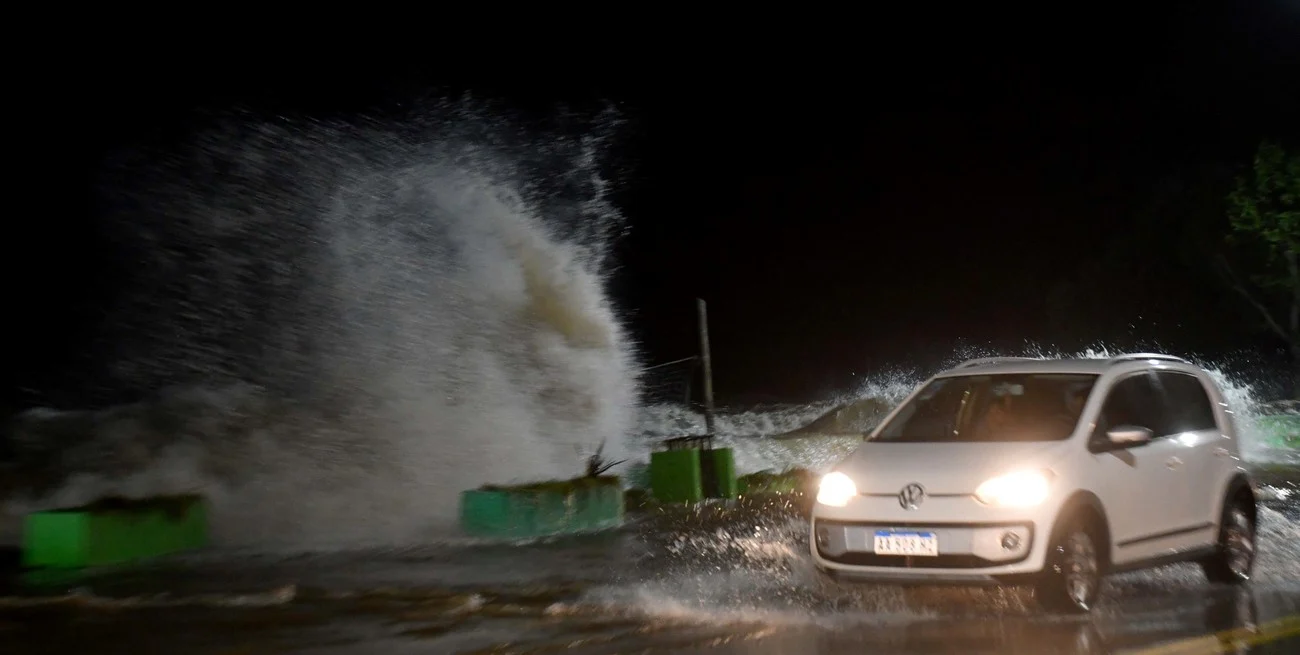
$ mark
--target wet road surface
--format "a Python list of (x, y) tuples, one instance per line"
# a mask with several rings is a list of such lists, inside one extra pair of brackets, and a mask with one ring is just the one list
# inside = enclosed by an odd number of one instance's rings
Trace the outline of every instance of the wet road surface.
[(1271, 491), (1261, 511), (1260, 555), (1254, 583), (1242, 589), (1207, 584), (1196, 566), (1186, 565), (1111, 578), (1101, 606), (1090, 617), (1045, 617), (1020, 590), (937, 589), (842, 585), (818, 577), (807, 559), (806, 522), (789, 500), (772, 500), (759, 505), (651, 512), (616, 533), (522, 545), (457, 542), (383, 551), (282, 555), (214, 551), (163, 561), (145, 567), (80, 574), (7, 576), (0, 583), (1, 653), (186, 653), (325, 653), (329, 654), (488, 653), (1293, 653), (1300, 652), (1300, 500), (1292, 471), (1271, 473)]

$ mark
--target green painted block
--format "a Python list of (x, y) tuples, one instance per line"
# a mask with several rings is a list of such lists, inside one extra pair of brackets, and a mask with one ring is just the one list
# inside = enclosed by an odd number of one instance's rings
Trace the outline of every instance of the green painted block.
[(23, 565), (29, 567), (72, 568), (132, 562), (202, 547), (207, 543), (207, 508), (204, 500), (196, 495), (136, 500), (108, 499), (83, 507), (51, 510), (29, 514), (25, 519), (23, 542)]
[(461, 492), (460, 525), (466, 533), (473, 536), (514, 539), (598, 531), (621, 527), (625, 516), (622, 489), (617, 478), (605, 478), (598, 484), (574, 482), (514, 488), (488, 488)]
[(625, 511), (623, 491), (620, 486), (602, 486), (583, 491), (575, 494), (575, 516), (578, 526), (585, 531), (595, 531), (616, 528), (622, 525), (625, 517)]
[(651, 453), (650, 474), (651, 488), (654, 498), (661, 502), (695, 502), (704, 498), (700, 456), (701, 450), (692, 449), (688, 450), (670, 450)]
[(739, 489), (734, 460), (734, 451), (730, 448), (720, 448), (700, 451), (702, 483), (705, 497), (714, 498), (736, 498), (739, 494)]
[(497, 534), (501, 536), (514, 536), (513, 531), (522, 530), (523, 517), (514, 514), (511, 507), (510, 493), (504, 491), (470, 490), (461, 493), (460, 514), (460, 523), (463, 530), (470, 535)]

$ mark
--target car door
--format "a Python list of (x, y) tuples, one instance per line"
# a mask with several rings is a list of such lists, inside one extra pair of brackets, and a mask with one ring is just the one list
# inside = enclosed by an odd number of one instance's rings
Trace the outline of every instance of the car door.
[(1213, 539), (1213, 527), (1217, 522), (1218, 497), (1222, 492), (1219, 482), (1223, 477), (1220, 471), (1225, 462), (1215, 451), (1222, 451), (1222, 437), (1209, 396), (1201, 379), (1191, 374), (1175, 371), (1158, 371), (1156, 375), (1157, 385), (1165, 400), (1170, 423), (1167, 428), (1170, 442), (1180, 447), (1173, 456), (1180, 460), (1186, 473), (1183, 477), (1188, 482), (1182, 494), (1171, 498), (1173, 504), (1172, 511), (1179, 516), (1184, 535), (1170, 539), (1170, 547), (1187, 548), (1206, 544)]
[[(1182, 504), (1174, 500), (1185, 495), (1189, 484), (1181, 446), (1168, 438), (1170, 422), (1165, 401), (1152, 372), (1143, 371), (1125, 375), (1112, 384), (1100, 411), (1090, 443), (1096, 474), (1094, 491), (1101, 498), (1110, 523), (1114, 549), (1112, 555), (1116, 564), (1144, 559), (1160, 554), (1168, 548), (1168, 535), (1182, 529), (1184, 517), (1175, 510)], [(1144, 427), (1152, 431), (1154, 437), (1150, 442), (1122, 449), (1106, 448), (1106, 430), (1123, 425)]]

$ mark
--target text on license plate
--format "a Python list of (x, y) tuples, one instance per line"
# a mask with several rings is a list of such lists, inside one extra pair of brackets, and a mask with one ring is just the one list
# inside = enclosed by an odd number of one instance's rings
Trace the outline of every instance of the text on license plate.
[(938, 556), (938, 543), (937, 536), (931, 532), (909, 532), (877, 531), (874, 536), (874, 553), (884, 555), (927, 556)]

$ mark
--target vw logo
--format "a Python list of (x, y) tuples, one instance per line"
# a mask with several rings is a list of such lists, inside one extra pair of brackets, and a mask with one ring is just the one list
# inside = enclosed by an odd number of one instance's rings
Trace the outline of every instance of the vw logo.
[(906, 510), (915, 510), (923, 502), (926, 493), (924, 489), (920, 484), (912, 483), (904, 487), (900, 492), (898, 497), (900, 505)]

